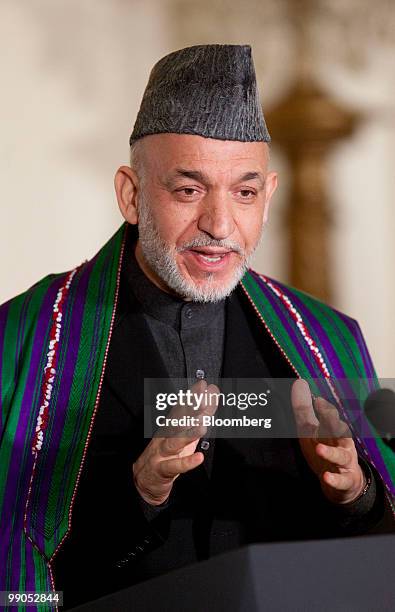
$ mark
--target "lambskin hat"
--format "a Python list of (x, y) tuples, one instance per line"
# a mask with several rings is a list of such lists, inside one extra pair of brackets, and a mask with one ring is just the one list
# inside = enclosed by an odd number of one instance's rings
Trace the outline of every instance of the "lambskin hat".
[(146, 135), (162, 133), (192, 134), (215, 139), (249, 142), (258, 141), (270, 142), (270, 137), (265, 122), (258, 93), (254, 66), (249, 45), (225, 45), (213, 44), (188, 47), (171, 53), (159, 60), (152, 69), (130, 140), (130, 144)]

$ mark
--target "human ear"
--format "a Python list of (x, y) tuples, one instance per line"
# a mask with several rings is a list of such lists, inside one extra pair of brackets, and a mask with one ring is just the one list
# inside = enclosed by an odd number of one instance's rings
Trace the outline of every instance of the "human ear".
[(271, 199), (277, 187), (278, 181), (278, 174), (275, 172), (270, 172), (266, 175), (265, 186), (265, 198), (263, 219), (263, 223), (267, 223)]
[(138, 179), (136, 174), (129, 166), (121, 166), (116, 172), (114, 180), (114, 185), (119, 208), (122, 215), (127, 222), (134, 225), (138, 223), (137, 203)]

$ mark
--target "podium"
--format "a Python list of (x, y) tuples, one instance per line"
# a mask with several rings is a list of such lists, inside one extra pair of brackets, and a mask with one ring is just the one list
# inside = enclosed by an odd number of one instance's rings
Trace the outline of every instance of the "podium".
[(284, 542), (254, 545), (238, 549), (174, 571), (106, 596), (98, 600), (73, 608), (73, 612), (267, 612), (394, 612), (395, 608), (395, 535), (382, 535), (288, 543)]

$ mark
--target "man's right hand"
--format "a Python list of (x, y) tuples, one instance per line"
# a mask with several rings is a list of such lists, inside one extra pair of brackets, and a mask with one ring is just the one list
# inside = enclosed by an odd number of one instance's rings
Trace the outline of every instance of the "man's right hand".
[[(191, 428), (185, 428), (177, 427), (174, 431), (174, 436), (167, 430), (167, 437), (154, 437), (133, 465), (133, 476), (136, 489), (144, 500), (148, 503), (155, 506), (163, 504), (170, 495), (175, 479), (181, 474), (185, 473), (199, 466), (204, 460), (203, 452), (195, 452), (199, 439), (203, 437), (208, 429), (202, 425)], [(206, 381), (200, 381), (191, 387), (191, 392), (199, 394), (207, 390), (207, 393), (219, 393), (218, 387), (214, 385), (207, 386)], [(213, 415), (217, 408), (217, 402), (203, 402), (199, 410), (193, 412), (193, 416), (197, 417), (203, 414)], [(176, 406), (170, 413), (169, 417), (179, 416), (186, 414), (185, 407)]]

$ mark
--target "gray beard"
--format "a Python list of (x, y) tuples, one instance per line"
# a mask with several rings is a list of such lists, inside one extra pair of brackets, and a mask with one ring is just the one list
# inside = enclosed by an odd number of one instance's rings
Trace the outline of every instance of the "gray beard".
[[(139, 206), (139, 216), (138, 225), (140, 245), (144, 258), (150, 267), (165, 283), (171, 289), (182, 298), (198, 302), (219, 302), (231, 294), (247, 270), (253, 254), (261, 239), (262, 231), (257, 243), (251, 253), (247, 255), (237, 242), (229, 240), (216, 240), (202, 234), (189, 242), (176, 249), (169, 246), (161, 237), (155, 223), (149, 204), (140, 193)], [(241, 255), (241, 260), (235, 269), (232, 278), (224, 285), (216, 285), (215, 273), (208, 272), (203, 285), (199, 286), (192, 281), (185, 278), (181, 273), (176, 262), (175, 254), (189, 248), (202, 247), (211, 246), (232, 249)]]

